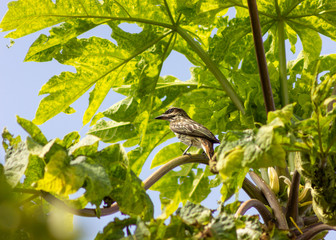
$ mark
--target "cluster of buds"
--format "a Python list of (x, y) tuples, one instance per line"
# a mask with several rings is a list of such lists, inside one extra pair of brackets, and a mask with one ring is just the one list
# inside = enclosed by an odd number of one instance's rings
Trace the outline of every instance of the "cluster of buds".
[[(280, 187), (279, 183), (279, 179), (283, 179), (285, 184), (288, 186), (287, 189), (287, 195), (289, 196), (290, 191), (291, 181), (290, 179), (284, 176), (282, 176), (278, 177), (278, 175), (276, 171), (273, 167), (269, 167), (268, 169), (269, 185), (272, 190), (275, 194), (278, 194), (279, 192)], [(309, 184), (306, 183), (305, 186), (300, 185), (299, 194), (298, 198), (299, 202), (303, 201), (307, 194), (309, 190), (310, 189)]]

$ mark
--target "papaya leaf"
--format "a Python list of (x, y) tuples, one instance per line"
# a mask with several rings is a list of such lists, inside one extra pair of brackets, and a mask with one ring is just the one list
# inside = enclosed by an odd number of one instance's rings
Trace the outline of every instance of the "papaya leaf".
[(208, 177), (211, 174), (209, 170), (205, 169), (196, 168), (196, 173), (194, 172), (195, 168), (193, 164), (187, 165), (182, 165), (180, 171), (172, 171), (168, 173), (150, 188), (153, 190), (160, 191), (160, 195), (161, 203), (165, 206), (163, 214), (161, 216), (162, 218), (166, 218), (170, 216), (178, 207), (180, 202), (185, 204), (188, 200), (194, 203), (199, 203), (207, 197), (210, 192), (210, 181)]
[(30, 121), (19, 117), (18, 115), (17, 117), (17, 121), (20, 125), (20, 126), (26, 130), (28, 134), (32, 137), (33, 140), (42, 145), (44, 145), (48, 142), (46, 138), (38, 127)]
[(4, 173), (9, 184), (13, 187), (15, 187), (23, 176), (26, 169), (28, 165), (29, 153), (25, 143), (23, 142), (18, 143), (14, 148), (8, 149), (7, 149), (5, 158)]

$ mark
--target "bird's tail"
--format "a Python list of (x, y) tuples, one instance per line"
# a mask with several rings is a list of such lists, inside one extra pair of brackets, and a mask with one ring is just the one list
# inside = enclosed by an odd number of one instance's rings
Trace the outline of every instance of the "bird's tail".
[(209, 159), (209, 165), (211, 172), (216, 173), (218, 173), (218, 171), (216, 166), (217, 162), (216, 155), (214, 158), (214, 154), (213, 143), (206, 139), (202, 139), (202, 144), (201, 144), (204, 151), (208, 157)]
[(213, 143), (206, 139), (202, 139), (202, 144), (201, 144), (203, 149), (207, 156), (208, 156), (209, 160), (211, 160), (214, 154)]

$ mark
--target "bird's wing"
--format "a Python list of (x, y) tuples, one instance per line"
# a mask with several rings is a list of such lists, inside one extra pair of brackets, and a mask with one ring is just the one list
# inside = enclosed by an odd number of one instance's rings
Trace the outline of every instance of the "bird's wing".
[(170, 123), (170, 126), (171, 130), (177, 133), (196, 137), (201, 137), (207, 139), (212, 142), (215, 143), (219, 143), (219, 141), (212, 133), (212, 132), (202, 125), (190, 119), (186, 120), (188, 121), (175, 121)]

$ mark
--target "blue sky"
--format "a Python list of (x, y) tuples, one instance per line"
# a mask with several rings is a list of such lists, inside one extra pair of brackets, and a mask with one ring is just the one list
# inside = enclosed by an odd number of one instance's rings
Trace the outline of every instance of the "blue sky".
[[(7, 45), (11, 45), (9, 39), (4, 39), (5, 33), (0, 33), (0, 79), (1, 83), (0, 94), (0, 129), (7, 127), (12, 134), (19, 135), (24, 139), (27, 134), (16, 124), (16, 115), (28, 119), (32, 120), (42, 96), (38, 96), (38, 93), (43, 84), (54, 75), (57, 75), (64, 71), (73, 71), (73, 68), (62, 65), (55, 61), (43, 63), (27, 62), (23, 62), (25, 55), (33, 41), (42, 33), (48, 34), (48, 31), (43, 31), (15, 40), (15, 44), (8, 49)], [(79, 131), (82, 137), (89, 130), (88, 126), (82, 126), (82, 120), (83, 114), (88, 104), (89, 93), (86, 93), (71, 106), (78, 111), (72, 115), (60, 114), (40, 126), (47, 139), (60, 138), (72, 131)], [(188, 80), (190, 76), (189, 68), (193, 65), (181, 54), (173, 52), (164, 64), (162, 74), (160, 75), (173, 75), (182, 80)], [(112, 220), (115, 216), (120, 217), (120, 213), (100, 219), (92, 218), (75, 217), (75, 223), (76, 229), (83, 231), (83, 239), (93, 239), (98, 231), (102, 230), (105, 225)], [(111, 29), (106, 26), (101, 26), (80, 37), (86, 37), (94, 35), (111, 39), (110, 38)], [(116, 102), (122, 99), (122, 96), (111, 91), (98, 111), (104, 110)], [(217, 202), (220, 198), (218, 187), (204, 203), (202, 204), (210, 208), (217, 208)], [(331, 53), (336, 53), (336, 43), (324, 38), (323, 45), (322, 54)], [(160, 215), (160, 204), (157, 192), (149, 191), (150, 196), (155, 204), (155, 216)], [(146, 163), (140, 178), (144, 179), (154, 171), (149, 168), (150, 164), (150, 160), (159, 149), (155, 150)], [(0, 19), (4, 16), (7, 6), (8, 0), (2, 0), (0, 3)], [(288, 59), (294, 59), (302, 48), (301, 43), (297, 43), (297, 54), (292, 54), (288, 49)], [(122, 25), (131, 31), (136, 31), (133, 25)], [(4, 162), (4, 152), (1, 147), (0, 154), (0, 161)], [(336, 233), (331, 233), (326, 239), (336, 239)], [(246, 195), (240, 192), (240, 198), (245, 199)], [(177, 139), (172, 139), (171, 141), (177, 141)], [(230, 14), (235, 13), (231, 11)]]

